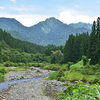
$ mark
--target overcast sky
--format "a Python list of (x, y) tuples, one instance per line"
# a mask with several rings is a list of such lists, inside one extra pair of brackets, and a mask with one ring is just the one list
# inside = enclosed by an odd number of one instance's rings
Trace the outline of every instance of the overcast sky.
[(0, 17), (3, 17), (14, 18), (19, 21), (24, 25), (27, 26), (31, 26), (38, 23), (38, 22), (43, 21), (47, 18), (54, 17), (60, 20), (65, 23), (70, 24), (68, 23), (73, 23), (82, 22), (91, 23), (95, 20), (100, 16), (100, 0), (0, 0)]

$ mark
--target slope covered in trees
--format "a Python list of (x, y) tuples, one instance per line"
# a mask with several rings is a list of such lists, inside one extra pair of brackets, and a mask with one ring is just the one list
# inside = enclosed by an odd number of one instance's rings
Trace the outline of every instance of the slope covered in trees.
[(13, 37), (19, 39), (33, 43), (34, 43), (46, 46), (46, 45), (50, 44), (57, 45), (64, 45), (70, 34), (73, 34), (86, 32), (88, 31), (90, 34), (91, 28), (90, 29), (91, 25), (92, 24), (80, 23), (72, 25), (69, 25), (65, 24), (57, 19), (53, 17), (49, 18), (44, 21), (40, 22), (39, 23), (35, 25), (30, 27), (26, 27), (21, 24), (21, 23), (14, 19), (6, 18), (0, 18), (0, 28), (1, 28), (6, 31), (10, 33)]
[(64, 60), (63, 58), (64, 63), (70, 62), (74, 62), (75, 63), (81, 59), (83, 55), (87, 56), (88, 60), (89, 58), (91, 59), (90, 64), (100, 64), (100, 17), (98, 17), (97, 21), (94, 21), (93, 23), (92, 30), (90, 34), (90, 36), (88, 33), (78, 34), (76, 36), (72, 34), (70, 35), (68, 40), (66, 42), (64, 49)]
[(90, 35), (89, 45), (88, 52), (88, 58), (91, 58), (91, 64), (98, 64), (96, 63), (100, 64), (100, 18), (99, 16), (96, 23), (94, 20), (93, 24), (92, 31)]
[(44, 53), (44, 47), (42, 46), (31, 43), (19, 40), (14, 38), (9, 34), (1, 29), (0, 30), (0, 40), (3, 44), (5, 41), (6, 45), (7, 45), (11, 48), (16, 49), (18, 49), (24, 52), (31, 53)]

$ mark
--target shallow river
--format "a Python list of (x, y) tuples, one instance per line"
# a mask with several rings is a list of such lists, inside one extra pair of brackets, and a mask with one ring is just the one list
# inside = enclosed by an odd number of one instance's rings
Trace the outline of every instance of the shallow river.
[[(15, 84), (29, 81), (34, 81), (32, 80), (36, 81), (34, 80), (39, 80), (47, 78), (47, 77), (43, 78), (38, 78), (26, 79), (17, 80), (7, 81), (0, 83), (0, 91), (2, 91), (2, 89), (9, 89), (7, 88), (11, 85), (15, 85)], [(56, 86), (57, 90), (57, 91), (61, 91), (62, 89), (62, 87), (58, 86)]]

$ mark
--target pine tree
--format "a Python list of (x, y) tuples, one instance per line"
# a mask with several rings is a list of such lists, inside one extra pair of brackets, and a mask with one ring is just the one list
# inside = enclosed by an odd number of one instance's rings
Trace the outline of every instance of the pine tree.
[(88, 55), (87, 53), (88, 58), (91, 58), (90, 64), (94, 64), (93, 65), (97, 63), (96, 49), (96, 33), (97, 31), (96, 26), (96, 22), (95, 21), (93, 22), (92, 31), (90, 35), (89, 42), (88, 51)]
[(2, 58), (1, 49), (1, 44), (0, 46), (0, 64), (2, 62)]
[(64, 52), (64, 60), (65, 64), (67, 62), (76, 62), (75, 51), (74, 42), (75, 44), (75, 36), (71, 34), (69, 37), (69, 38), (65, 45)]
[(97, 60), (100, 65), (100, 17), (98, 17), (97, 22), (97, 32), (96, 36), (97, 36), (96, 46), (96, 50)]

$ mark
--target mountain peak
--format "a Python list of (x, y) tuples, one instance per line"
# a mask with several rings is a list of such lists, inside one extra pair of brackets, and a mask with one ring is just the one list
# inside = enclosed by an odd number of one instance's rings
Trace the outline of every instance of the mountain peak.
[(58, 20), (54, 17), (49, 17), (51, 18), (47, 18), (46, 20)]

